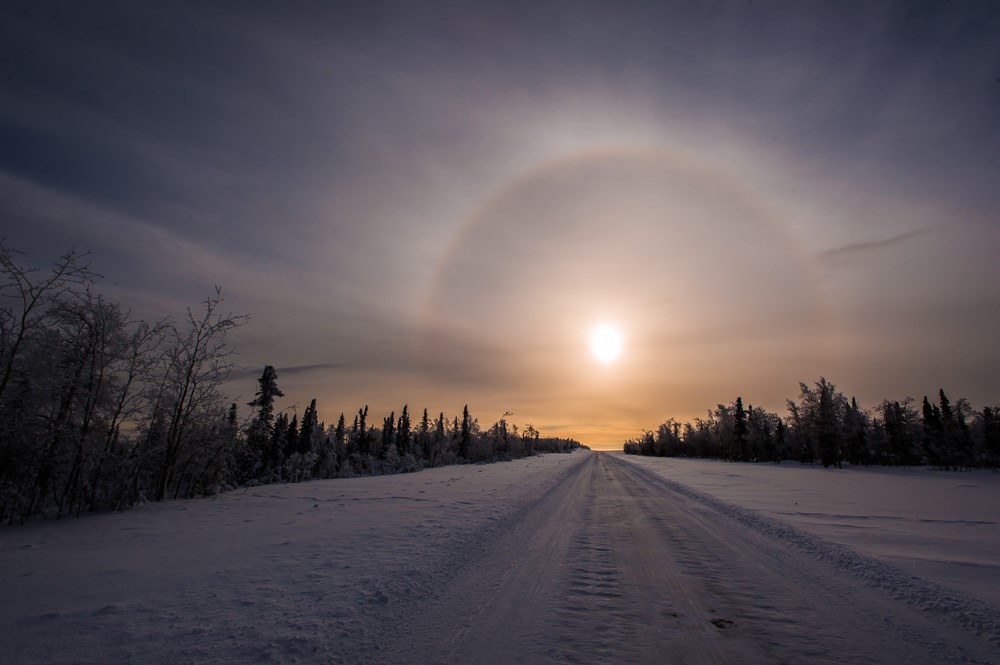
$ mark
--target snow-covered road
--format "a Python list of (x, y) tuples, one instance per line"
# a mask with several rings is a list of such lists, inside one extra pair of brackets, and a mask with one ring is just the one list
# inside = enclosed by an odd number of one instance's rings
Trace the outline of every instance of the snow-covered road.
[[(855, 555), (851, 563), (859, 568), (851, 572), (829, 559), (839, 548), (812, 539), (806, 549), (794, 540), (805, 535), (791, 530), (760, 530), (761, 523), (742, 519), (742, 511), (720, 512), (710, 497), (679, 491), (657, 476), (615, 455), (590, 455), (526, 513), (410, 625), (412, 630), (383, 657), (383, 662), (492, 663), (940, 663), (996, 662), (996, 633), (894, 598), (887, 588), (866, 583), (866, 576), (886, 571), (878, 563)], [(986, 622), (997, 615), (985, 606), (982, 617)]]
[(205, 500), (149, 505), (123, 514), (94, 516), (67, 523), (36, 523), (0, 531), (0, 663), (415, 663), (1000, 663), (1000, 609), (764, 514), (745, 509), (678, 482), (638, 459), (580, 451), (498, 464), (440, 468), (406, 475), (260, 487)]

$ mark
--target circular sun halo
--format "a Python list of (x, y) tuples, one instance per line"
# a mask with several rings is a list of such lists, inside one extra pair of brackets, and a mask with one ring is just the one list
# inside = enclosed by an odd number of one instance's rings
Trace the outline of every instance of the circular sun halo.
[(616, 328), (610, 325), (601, 325), (592, 331), (590, 337), (591, 350), (595, 358), (599, 361), (606, 364), (612, 362), (617, 359), (620, 354), (622, 345), (622, 336)]

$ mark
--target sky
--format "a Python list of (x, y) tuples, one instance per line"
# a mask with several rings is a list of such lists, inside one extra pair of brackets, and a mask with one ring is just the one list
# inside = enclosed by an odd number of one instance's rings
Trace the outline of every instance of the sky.
[[(980, 407), (1000, 402), (1000, 33), (1000, 6), (993, 2), (293, 2), (24, 2), (0, 4), (0, 237), (42, 266), (72, 246), (90, 251), (105, 294), (147, 318), (181, 314), (221, 286), (227, 309), (252, 317), (232, 338), (241, 366), (226, 389), (242, 404), (251, 400), (263, 365), (275, 365), (287, 406), (301, 410), (314, 396), (327, 423), (367, 403), (378, 418), (408, 406), (457, 416), (465, 403), (484, 426), (502, 417), (597, 447), (613, 447), (670, 417), (688, 420), (734, 398), (781, 413), (800, 385), (824, 376), (869, 409), (883, 400), (946, 392)], [(588, 335), (598, 325), (613, 324), (623, 337), (619, 359), (603, 364), (591, 354)]]

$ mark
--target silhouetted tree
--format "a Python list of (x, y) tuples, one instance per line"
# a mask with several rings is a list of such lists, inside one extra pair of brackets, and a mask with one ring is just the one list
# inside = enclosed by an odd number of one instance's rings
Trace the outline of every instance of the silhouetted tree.
[(312, 449), (314, 436), (322, 430), (319, 423), (316, 403), (316, 399), (312, 399), (305, 411), (301, 422), (299, 426), (299, 434), (297, 444), (294, 452), (301, 454), (306, 454)]
[(280, 412), (274, 419), (270, 435), (264, 447), (262, 454), (263, 470), (266, 475), (279, 472), (286, 458), (285, 453), (288, 435), (289, 421), (286, 413)]
[(781, 419), (776, 414), (770, 413), (760, 407), (749, 406), (747, 410), (747, 451), (749, 461), (774, 461), (777, 456), (777, 452), (774, 437), (774, 432)]
[(356, 447), (360, 456), (368, 456), (371, 454), (370, 443), (366, 423), (368, 412), (368, 407), (366, 404), (358, 413), (355, 429), (356, 439)]
[(286, 460), (298, 452), (299, 440), (299, 428), (297, 415), (293, 414), (284, 433), (283, 454)]
[(277, 462), (277, 455), (272, 445), (274, 430), (274, 407), (275, 399), (285, 395), (277, 386), (277, 376), (274, 366), (266, 365), (258, 382), (258, 389), (254, 400), (248, 403), (250, 407), (256, 409), (256, 414), (249, 427), (247, 435), (250, 446), (257, 449), (259, 457), (264, 465), (268, 466)]
[(840, 466), (841, 452), (844, 436), (843, 417), (847, 409), (847, 402), (843, 394), (836, 390), (836, 386), (821, 376), (813, 388), (800, 382), (800, 395), (798, 404), (788, 403), (796, 429), (796, 434), (803, 442), (808, 441), (809, 449), (815, 451), (824, 467)]
[(233, 365), (230, 359), (233, 352), (226, 340), (228, 334), (244, 323), (248, 317), (219, 313), (219, 307), (222, 302), (221, 291), (216, 288), (216, 294), (204, 301), (202, 315), (196, 315), (189, 309), (184, 330), (172, 329), (164, 370), (165, 380), (157, 400), (165, 415), (166, 430), (153, 498), (158, 501), (163, 500), (177, 469), (177, 464), (188, 447), (205, 441), (203, 428), (225, 407), (220, 387), (227, 378)]
[(468, 459), (470, 443), (471, 443), (471, 429), (470, 431), (471, 422), (468, 407), (468, 405), (465, 405), (462, 417), (460, 435), (458, 441), (458, 456), (463, 459)]
[(977, 427), (981, 444), (983, 465), (995, 469), (1000, 468), (1000, 406), (984, 407), (978, 418)]
[(734, 403), (732, 412), (733, 420), (734, 458), (738, 461), (748, 461), (749, 458), (747, 448), (747, 415), (743, 405), (742, 397), (739, 395)]
[(435, 428), (433, 438), (433, 449), (429, 460), (432, 467), (438, 465), (448, 443), (448, 438), (446, 432), (446, 420), (443, 412), (440, 412), (438, 417), (435, 422)]
[(383, 460), (386, 459), (389, 449), (395, 445), (395, 415), (393, 411), (389, 416), (385, 418), (382, 431), (381, 445), (378, 457)]
[(424, 407), (417, 435), (417, 446), (420, 454), (423, 459), (429, 462), (431, 459), (431, 448), (430, 425), (428, 409)]
[(871, 464), (871, 455), (869, 449), (869, 432), (871, 425), (867, 416), (859, 407), (856, 400), (853, 396), (844, 418), (845, 440), (845, 456), (850, 465), (863, 465), (867, 466)]
[(784, 422), (778, 418), (775, 433), (775, 457), (773, 457), (771, 461), (778, 463), (785, 457), (786, 445), (786, 428)]
[(901, 401), (895, 401), (883, 400), (879, 408), (881, 419), (880, 425), (884, 432), (885, 445), (881, 463), (893, 465), (911, 465), (919, 463), (919, 459), (916, 453), (915, 444), (917, 437), (916, 431), (917, 415), (912, 405), (912, 401), (908, 398)]
[(408, 409), (408, 405), (404, 405), (396, 427), (396, 438), (395, 440), (397, 451), (400, 457), (411, 453), (411, 424)]

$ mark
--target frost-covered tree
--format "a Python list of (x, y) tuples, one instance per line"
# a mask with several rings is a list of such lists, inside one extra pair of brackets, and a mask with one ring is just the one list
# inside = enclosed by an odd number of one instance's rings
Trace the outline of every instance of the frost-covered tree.
[(754, 407), (752, 405), (747, 408), (747, 452), (749, 461), (779, 461), (778, 450), (775, 440), (775, 431), (780, 420), (777, 414), (771, 413), (760, 407)]
[(534, 449), (540, 436), (539, 432), (534, 427), (530, 422), (524, 429), (522, 433), (522, 437), (527, 455), (530, 456), (534, 454)]
[(258, 382), (259, 386), (254, 400), (247, 404), (256, 410), (256, 415), (252, 422), (248, 435), (255, 440), (269, 439), (271, 437), (274, 419), (274, 410), (275, 398), (285, 396), (277, 384), (277, 374), (275, 368), (270, 365), (266, 365)]
[(837, 390), (835, 385), (821, 377), (812, 387), (800, 382), (800, 396), (797, 404), (789, 402), (790, 411), (796, 427), (796, 434), (814, 450), (824, 467), (841, 465), (844, 436), (843, 418), (847, 408), (847, 401), (845, 396)]
[(63, 254), (53, 265), (49, 272), (43, 274), (40, 269), (20, 264), (17, 258), (21, 253), (10, 248), (0, 238), (0, 294), (3, 300), (3, 307), (0, 311), (0, 404), (5, 396), (7, 388), (15, 375), (18, 361), (26, 343), (32, 339), (34, 332), (51, 327), (51, 319), (65, 302), (72, 300), (81, 289), (93, 284), (96, 274), (89, 269), (88, 253), (82, 253), (72, 249)]
[(197, 315), (189, 308), (185, 324), (180, 329), (171, 328), (171, 337), (165, 358), (164, 379), (156, 401), (163, 414), (166, 427), (153, 498), (158, 501), (163, 500), (172, 481), (182, 479), (176, 477), (177, 466), (189, 446), (208, 445), (214, 434), (209, 433), (213, 423), (217, 426), (219, 413), (225, 410), (225, 400), (220, 387), (228, 377), (233, 365), (231, 358), (233, 353), (227, 339), (228, 335), (247, 320), (246, 316), (222, 313), (219, 309), (222, 303), (221, 290), (217, 288), (216, 294), (203, 302), (203, 311)]

